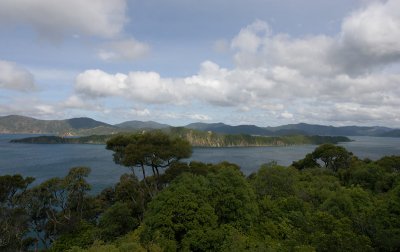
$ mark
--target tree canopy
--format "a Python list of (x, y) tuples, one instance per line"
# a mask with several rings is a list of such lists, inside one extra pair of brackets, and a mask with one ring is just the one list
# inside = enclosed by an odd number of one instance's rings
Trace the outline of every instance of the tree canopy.
[(347, 151), (344, 147), (338, 146), (331, 144), (323, 144), (318, 147), (311, 153), (306, 155), (304, 159), (297, 161), (292, 164), (295, 167), (299, 169), (318, 167), (321, 167), (321, 162), (323, 165), (323, 167), (327, 168), (335, 172), (337, 172), (339, 169), (348, 168), (352, 159), (353, 154)]
[(180, 138), (172, 138), (166, 134), (160, 131), (153, 131), (151, 132), (147, 132), (129, 135), (119, 135), (114, 137), (107, 141), (107, 145), (106, 148), (114, 152), (113, 156), (116, 163), (129, 167), (138, 167), (142, 169), (143, 178), (146, 178), (145, 170), (145, 166), (152, 167), (153, 175), (160, 176), (159, 168), (168, 168), (171, 164), (184, 158), (188, 158), (192, 155), (192, 150), (189, 142)]
[[(152, 144), (144, 145), (145, 150), (151, 149), (161, 160), (149, 158), (149, 165), (153, 160), (158, 169), (166, 165), (165, 173), (155, 173), (140, 180), (132, 173), (122, 175), (117, 183), (96, 195), (89, 195), (91, 185), (85, 181), (90, 172), (89, 167), (73, 167), (64, 178), (53, 178), (33, 186), (33, 178), (16, 175), (0, 176), (0, 251), (32, 251), (40, 248), (46, 251), (197, 251), (393, 251), (400, 251), (400, 160), (398, 156), (384, 157), (376, 161), (359, 159), (342, 147), (325, 145), (319, 146), (302, 160), (289, 167), (280, 166), (275, 162), (267, 163), (248, 177), (244, 176), (237, 165), (226, 162), (209, 164), (193, 161), (189, 163), (177, 162), (184, 154), (159, 154), (159, 146), (175, 140), (156, 136), (147, 136), (152, 139)], [(139, 139), (143, 134), (121, 137), (110, 144), (119, 163), (133, 165), (129, 148), (141, 148)], [(157, 180), (163, 186), (150, 198), (145, 181)], [(157, 145), (155, 139), (161, 140)]]

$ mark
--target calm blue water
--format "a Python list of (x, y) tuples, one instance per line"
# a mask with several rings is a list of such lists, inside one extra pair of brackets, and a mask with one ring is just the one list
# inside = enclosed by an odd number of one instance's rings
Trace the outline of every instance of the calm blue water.
[[(57, 145), (34, 144), (11, 144), (8, 140), (25, 137), (27, 135), (0, 135), (0, 175), (20, 173), (25, 176), (32, 176), (36, 178), (35, 183), (40, 183), (49, 178), (54, 177), (61, 177), (65, 176), (71, 167), (80, 166), (89, 166), (92, 170), (88, 180), (93, 186), (93, 191), (96, 192), (117, 182), (123, 173), (130, 172), (127, 168), (114, 164), (111, 151), (106, 150), (104, 145), (83, 145), (77, 144), (71, 145), (55, 144)], [(303, 145), (301, 146), (279, 147), (224, 148), (194, 148), (193, 154), (191, 160), (201, 161), (208, 163), (216, 163), (227, 160), (227, 161), (238, 164), (247, 175), (257, 170), (261, 164), (276, 160), (281, 165), (290, 165), (293, 161), (301, 159), (308, 153), (313, 151), (316, 147), (315, 145)], [(361, 158), (369, 158), (375, 160), (386, 155), (400, 155), (400, 138), (353, 137), (354, 142), (340, 144)]]

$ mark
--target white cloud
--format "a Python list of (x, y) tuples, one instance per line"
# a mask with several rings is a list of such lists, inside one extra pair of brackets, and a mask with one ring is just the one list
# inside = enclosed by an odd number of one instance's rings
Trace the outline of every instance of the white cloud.
[(0, 60), (0, 88), (2, 88), (20, 91), (27, 91), (35, 89), (34, 77), (29, 71), (13, 62), (4, 61)]
[(125, 61), (134, 60), (142, 58), (147, 55), (150, 51), (150, 45), (140, 42), (133, 38), (129, 38), (131, 39), (119, 40), (115, 41), (104, 44), (97, 54), (99, 58), (105, 61)]
[(342, 22), (342, 31), (340, 35), (340, 49), (347, 54), (340, 57), (346, 57), (348, 61), (347, 67), (351, 67), (356, 62), (355, 67), (372, 67), (376, 65), (389, 63), (400, 60), (400, 1), (396, 0), (391, 0), (384, 2), (376, 2), (371, 4), (366, 8), (353, 13)]
[(77, 76), (75, 87), (78, 92), (82, 92), (90, 96), (95, 97), (114, 96), (123, 95), (127, 87), (125, 82), (127, 78), (127, 76), (123, 74), (119, 74), (111, 75), (104, 72), (100, 70), (87, 70)]
[(331, 75), (345, 73), (353, 75), (366, 73), (391, 63), (398, 62), (400, 58), (400, 7), (399, 0), (388, 0), (390, 1), (372, 3), (366, 8), (356, 11), (343, 20), (340, 33), (336, 36), (317, 35), (298, 38), (294, 38), (287, 34), (274, 34), (265, 22), (258, 20), (240, 31), (238, 35), (233, 39), (231, 44), (232, 48), (237, 50), (234, 58), (238, 67), (245, 68), (284, 66), (298, 70), (304, 75)]
[(175, 103), (180, 101), (181, 99), (182, 92), (176, 92), (181, 88), (179, 81), (174, 82), (172, 79), (162, 79), (159, 74), (155, 72), (131, 72), (127, 74), (118, 73), (116, 74), (111, 74), (98, 70), (88, 70), (78, 75), (76, 81), (75, 88), (77, 92), (92, 97), (121, 96), (129, 99), (133, 99), (141, 102), (156, 103)]
[[(173, 104), (177, 105), (198, 103), (216, 106), (237, 108), (238, 113), (250, 113), (255, 110), (260, 110), (278, 119), (304, 121), (308, 122), (315, 121), (358, 123), (371, 124), (396, 123), (400, 122), (400, 115), (397, 111), (400, 104), (400, 74), (397, 68), (392, 68), (394, 63), (400, 63), (400, 21), (398, 12), (399, 2), (394, 0), (383, 2), (374, 2), (366, 8), (353, 13), (343, 20), (342, 29), (336, 36), (318, 35), (294, 38), (286, 34), (274, 34), (268, 24), (259, 20), (241, 30), (231, 41), (231, 47), (236, 65), (233, 69), (223, 68), (211, 61), (203, 61), (197, 74), (180, 78), (164, 78), (155, 72), (131, 72), (124, 74), (111, 74), (98, 70), (88, 70), (79, 75), (75, 85), (76, 91), (91, 97), (117, 96), (147, 104)], [(208, 117), (198, 117), (199, 121)]]
[(211, 121), (212, 119), (212, 117), (211, 116), (199, 113), (187, 113), (168, 112), (158, 111), (154, 113), (156, 116), (156, 118), (160, 118), (178, 120), (189, 120), (189, 122), (198, 121), (206, 122), (207, 121)]
[(127, 7), (126, 0), (86, 0), (84, 1), (78, 0), (58, 1), (50, 0), (4, 0), (0, 2), (0, 23), (23, 25), (31, 26), (42, 36), (53, 39), (67, 34), (72, 36), (81, 35), (99, 36), (105, 38), (111, 38), (120, 34), (127, 19), (125, 13)]
[(211, 119), (211, 117), (207, 115), (201, 114), (192, 114), (187, 117), (193, 120), (200, 121), (210, 121)]
[(150, 110), (145, 108), (146, 109), (142, 109), (134, 108), (133, 109), (129, 109), (131, 110), (127, 113), (130, 115), (142, 117), (147, 117), (151, 115), (151, 114)]
[(258, 20), (253, 23), (240, 31), (238, 35), (233, 39), (232, 44), (232, 48), (252, 53), (258, 52), (257, 51), (260, 46), (262, 42), (262, 37), (267, 36), (270, 34), (270, 29), (269, 25), (265, 22), (260, 20)]
[(285, 119), (293, 119), (294, 117), (295, 116), (291, 113), (287, 111), (283, 111), (285, 112), (281, 113), (281, 117)]

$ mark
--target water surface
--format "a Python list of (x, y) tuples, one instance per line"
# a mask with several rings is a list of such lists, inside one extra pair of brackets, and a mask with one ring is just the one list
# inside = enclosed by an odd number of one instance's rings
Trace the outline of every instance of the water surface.
[[(130, 172), (127, 168), (115, 164), (112, 159), (112, 151), (106, 150), (104, 145), (68, 144), (13, 144), (8, 141), (12, 139), (25, 137), (28, 135), (0, 135), (0, 175), (20, 173), (25, 176), (32, 176), (36, 178), (36, 183), (40, 183), (52, 177), (61, 177), (65, 176), (71, 167), (80, 166), (89, 166), (92, 170), (88, 180), (94, 187), (94, 191), (96, 192), (117, 182), (123, 173)], [(194, 148), (192, 156), (190, 160), (194, 160), (209, 163), (217, 163), (225, 160), (239, 165), (244, 173), (247, 175), (257, 170), (261, 164), (275, 161), (279, 164), (287, 166), (293, 162), (302, 158), (308, 153), (312, 152), (317, 147), (314, 145), (298, 145), (300, 146), (276, 147), (249, 147), (227, 148)], [(356, 137), (349, 137), (355, 141), (339, 144), (361, 158), (369, 158), (375, 160), (386, 155), (400, 155), (400, 138)]]

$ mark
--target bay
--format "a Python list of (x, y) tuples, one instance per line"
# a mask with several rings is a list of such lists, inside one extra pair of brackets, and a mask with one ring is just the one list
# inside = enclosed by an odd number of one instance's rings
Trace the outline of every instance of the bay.
[[(24, 176), (32, 176), (36, 178), (35, 185), (53, 177), (62, 177), (66, 175), (71, 167), (82, 166), (90, 167), (92, 171), (87, 181), (94, 186), (92, 193), (96, 193), (108, 186), (115, 184), (123, 173), (130, 172), (127, 168), (114, 164), (112, 157), (112, 152), (105, 149), (105, 145), (69, 144), (17, 144), (9, 143), (10, 139), (22, 138), (28, 135), (10, 135), (0, 135), (0, 175), (13, 174), (21, 174)], [(244, 174), (248, 175), (257, 170), (262, 164), (274, 161), (281, 165), (287, 166), (293, 162), (302, 158), (308, 153), (312, 152), (317, 146), (313, 145), (301, 145), (297, 146), (273, 147), (194, 148), (192, 157), (188, 161), (194, 160), (209, 163), (216, 163), (224, 161), (228, 161), (239, 165)], [(387, 155), (400, 155), (400, 138), (358, 137), (349, 137), (354, 141), (339, 144), (361, 158), (368, 158), (375, 160)]]

